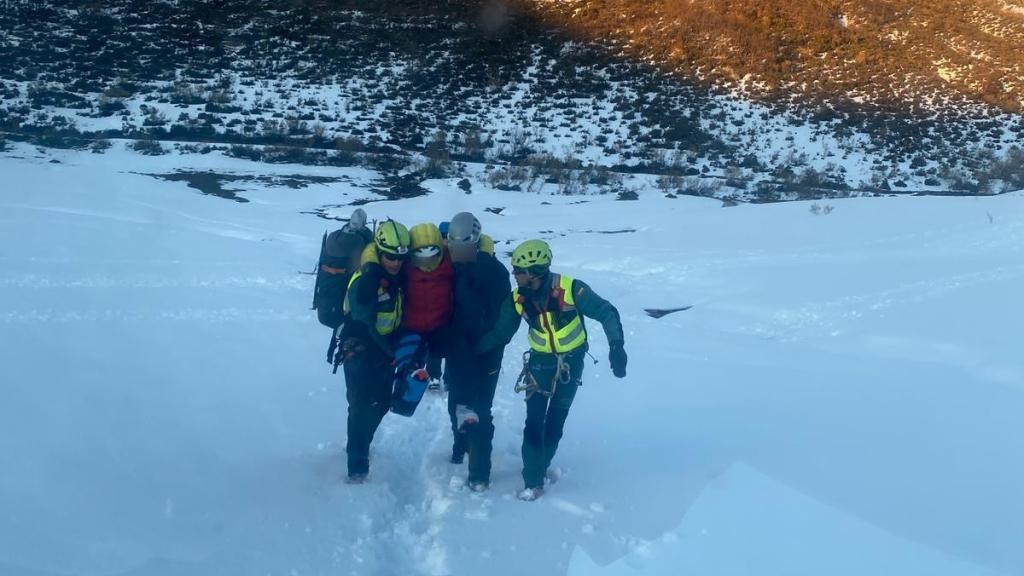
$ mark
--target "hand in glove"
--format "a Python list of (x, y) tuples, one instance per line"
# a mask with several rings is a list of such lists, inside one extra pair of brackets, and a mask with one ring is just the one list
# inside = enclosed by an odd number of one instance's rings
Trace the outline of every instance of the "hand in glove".
[(327, 353), (327, 364), (335, 364), (335, 353), (337, 349), (338, 345), (338, 341), (336, 337), (332, 335), (329, 347)]
[(610, 345), (609, 358), (609, 362), (614, 375), (619, 378), (623, 378), (626, 374), (627, 356), (622, 343), (617, 342)]
[(341, 359), (340, 363), (347, 361), (366, 350), (365, 346), (358, 338), (350, 337), (343, 342), (337, 353)]
[(327, 353), (327, 363), (332, 364), (341, 363), (336, 361), (336, 352), (341, 342), (340, 335), (342, 329), (342, 325), (339, 325), (332, 333), (330, 344)]

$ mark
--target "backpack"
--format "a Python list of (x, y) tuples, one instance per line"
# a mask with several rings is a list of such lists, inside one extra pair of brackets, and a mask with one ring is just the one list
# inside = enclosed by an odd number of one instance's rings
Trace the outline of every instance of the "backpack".
[(364, 235), (343, 228), (330, 233), (324, 232), (317, 268), (313, 300), (313, 309), (317, 310), (318, 322), (335, 330), (344, 322), (343, 304), (351, 277), (356, 270), (356, 264), (352, 255), (361, 251), (365, 243)]

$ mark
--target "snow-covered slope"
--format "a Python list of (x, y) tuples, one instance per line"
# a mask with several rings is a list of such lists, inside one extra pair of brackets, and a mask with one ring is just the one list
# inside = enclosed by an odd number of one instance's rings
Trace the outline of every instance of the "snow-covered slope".
[[(375, 443), (369, 485), (343, 485), (344, 383), (323, 360), (328, 335), (309, 310), (312, 266), (326, 222), (307, 213), (321, 206), (344, 218), (375, 174), (361, 170), (260, 165), (216, 155), (142, 157), (117, 149), (103, 155), (48, 151), (20, 145), (0, 157), (0, 574), (176, 575), (323, 574), (797, 574), (1004, 575), (1024, 573), (1024, 428), (1024, 372), (1019, 341), (1024, 315), (1024, 193), (978, 198), (877, 198), (834, 201), (815, 215), (807, 202), (722, 208), (719, 201), (641, 191), (638, 201), (458, 189), (453, 181), (427, 181), (428, 196), (364, 206), (373, 218), (389, 216), (413, 225), (472, 209), (499, 243), (499, 256), (523, 239), (539, 236), (552, 241), (558, 269), (584, 279), (621, 309), (631, 361), (626, 380), (611, 378), (601, 331), (591, 331), (597, 365), (589, 365), (556, 463), (562, 478), (540, 502), (517, 502), (523, 402), (511, 391), (525, 339), (521, 333), (508, 348), (497, 400), (493, 487), (487, 494), (468, 493), (461, 484), (465, 471), (446, 462), (450, 439), (442, 397), (429, 397), (413, 419), (388, 416)], [(233, 202), (152, 177), (178, 168), (274, 178), (233, 183), (248, 203)], [(273, 184), (297, 175), (337, 178), (300, 189)], [(687, 306), (694, 308), (653, 320), (642, 309)]]

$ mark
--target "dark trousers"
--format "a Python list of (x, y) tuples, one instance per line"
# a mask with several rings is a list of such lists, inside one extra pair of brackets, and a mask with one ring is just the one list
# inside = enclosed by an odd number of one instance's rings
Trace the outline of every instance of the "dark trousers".
[(453, 346), (452, 339), (456, 336), (449, 324), (430, 332), (420, 334), (427, 343), (428, 351), (425, 367), (431, 379), (441, 379), (443, 375), (442, 362), (449, 354), (449, 349)]
[[(454, 437), (453, 453), (469, 453), (469, 482), (490, 482), (492, 445), (495, 428), (493, 421), (492, 408), (504, 351), (503, 347), (483, 355), (473, 354), (469, 342), (460, 342), (458, 346), (453, 346), (452, 353), (447, 359), (450, 378), (448, 405), (450, 419)], [(466, 432), (459, 431), (455, 408), (460, 404), (468, 406), (478, 415), (479, 422)]]
[(346, 395), (348, 403), (347, 431), (348, 435), (346, 449), (349, 475), (369, 473), (369, 446), (378, 427), (390, 408), (394, 381), (394, 368), (389, 357), (374, 344), (366, 342), (366, 349), (346, 361), (343, 366), (346, 382)]
[(439, 353), (432, 351), (429, 354), (426, 368), (429, 374), (431, 379), (442, 379), (443, 373), (442, 364), (443, 356)]
[(522, 446), (523, 470), (522, 475), (527, 488), (543, 488), (546, 473), (556, 452), (563, 434), (565, 422), (581, 381), (585, 350), (581, 349), (565, 355), (564, 361), (569, 373), (553, 386), (557, 371), (558, 363), (556, 355), (533, 352), (530, 357), (528, 369), (541, 388), (549, 393), (554, 386), (554, 394), (549, 396), (536, 391), (526, 399), (527, 413)]

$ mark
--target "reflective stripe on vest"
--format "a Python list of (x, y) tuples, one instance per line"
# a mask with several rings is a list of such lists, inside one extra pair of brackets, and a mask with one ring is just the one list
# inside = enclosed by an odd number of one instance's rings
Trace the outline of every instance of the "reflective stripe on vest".
[[(385, 289), (378, 286), (378, 301), (375, 324), (375, 328), (380, 335), (388, 335), (396, 331), (400, 325), (403, 305), (402, 292), (399, 290), (393, 299)], [(350, 298), (356, 297), (351, 289), (355, 281), (363, 275), (361, 270), (355, 273), (349, 283), (347, 292), (343, 304), (343, 313), (347, 315), (351, 312)]]
[[(573, 278), (556, 274), (552, 278), (552, 292), (549, 298), (557, 298), (559, 315), (546, 310), (535, 316), (535, 321), (531, 323), (531, 318), (520, 300), (518, 289), (512, 291), (516, 312), (526, 320), (530, 327), (528, 338), (531, 350), (544, 353), (567, 353), (579, 348), (588, 341), (582, 317), (576, 310), (574, 295), (572, 291)], [(557, 321), (565, 313), (574, 313), (573, 318), (563, 325), (557, 325)]]

